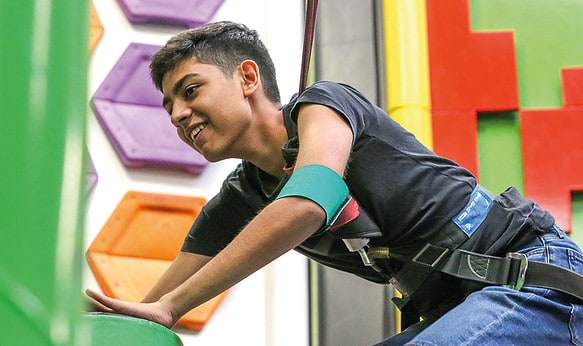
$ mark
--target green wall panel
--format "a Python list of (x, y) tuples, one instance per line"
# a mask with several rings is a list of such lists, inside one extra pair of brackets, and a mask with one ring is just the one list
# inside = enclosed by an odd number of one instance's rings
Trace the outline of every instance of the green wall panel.
[(0, 161), (3, 167), (0, 173), (1, 209), (0, 228), (2, 239), (0, 246), (0, 338), (2, 345), (68, 345), (74, 343), (81, 302), (82, 236), (82, 214), (84, 142), (84, 129), (86, 105), (86, 78), (88, 51), (88, 25), (89, 2), (77, 0), (0, 1), (0, 108), (2, 112), (2, 134), (0, 138)]
[[(512, 30), (515, 36), (519, 99), (519, 109), (546, 108), (563, 108), (562, 95), (561, 67), (583, 67), (583, 0), (557, 0), (553, 1), (539, 0), (469, 0), (471, 11), (471, 25), (473, 31)], [(515, 114), (513, 121), (506, 117), (492, 117), (484, 115), (479, 118), (479, 131), (480, 174), (483, 184), (498, 192), (506, 183), (517, 184), (521, 181), (522, 159), (520, 152), (520, 126)], [(572, 231), (571, 236), (579, 245), (583, 245), (583, 193), (573, 193), (572, 212)]]
[(481, 184), (495, 193), (503, 192), (508, 186), (516, 186), (522, 193), (524, 189), (523, 182), (522, 151), (521, 149), (520, 128), (517, 112), (501, 112), (499, 113), (483, 113), (478, 115), (478, 145), (480, 180)]
[(581, 246), (583, 246), (583, 192), (572, 193), (572, 228), (573, 230), (570, 235), (572, 239), (576, 242)]
[(521, 109), (532, 108), (552, 108), (562, 106), (561, 82), (560, 68), (568, 66), (583, 66), (583, 46), (581, 38), (583, 34), (583, 1), (579, 0), (470, 0), (471, 8), (471, 25), (473, 30), (513, 30), (515, 34), (516, 53), (519, 89), (520, 105)]

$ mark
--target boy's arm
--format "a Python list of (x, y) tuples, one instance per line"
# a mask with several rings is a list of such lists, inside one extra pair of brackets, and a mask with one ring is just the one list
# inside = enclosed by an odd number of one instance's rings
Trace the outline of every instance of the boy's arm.
[(189, 278), (207, 263), (212, 257), (186, 252), (180, 252), (173, 262), (150, 290), (146, 296), (142, 300), (142, 302), (147, 303), (154, 302), (160, 299), (164, 295), (177, 287)]
[[(214, 297), (290, 250), (298, 246), (323, 225), (326, 216), (324, 210), (313, 201), (298, 197), (286, 197), (272, 202), (251, 221), (229, 245), (175, 289), (161, 297), (157, 302), (146, 304), (129, 303), (109, 298), (94, 292), (87, 293), (106, 307), (106, 311), (122, 313), (152, 320), (169, 327), (173, 326), (181, 316), (193, 308)], [(306, 164), (320, 164), (332, 168), (342, 177), (350, 153), (352, 142), (352, 132), (344, 119), (331, 109), (320, 105), (307, 104), (302, 106), (298, 120), (298, 131), (301, 145), (296, 164), (296, 169)]]

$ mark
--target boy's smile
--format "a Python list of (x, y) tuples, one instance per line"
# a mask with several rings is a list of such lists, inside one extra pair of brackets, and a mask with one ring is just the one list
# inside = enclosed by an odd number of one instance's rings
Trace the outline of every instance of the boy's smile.
[(229, 158), (237, 158), (250, 161), (273, 176), (281, 176), (284, 163), (280, 147), (287, 141), (287, 133), (283, 124), (281, 105), (271, 102), (263, 92), (257, 65), (251, 60), (244, 60), (229, 77), (215, 65), (200, 63), (195, 57), (181, 62), (165, 74), (162, 81), (162, 90), (164, 95), (163, 106), (169, 114), (180, 138), (186, 143), (200, 153), (210, 162), (214, 162)]
[(231, 78), (227, 76), (217, 67), (210, 64), (203, 64), (192, 58), (183, 61), (165, 75), (162, 84), (164, 96), (163, 106), (170, 115), (172, 123), (177, 127), (178, 134), (181, 139), (203, 155), (208, 160), (212, 162), (218, 161), (226, 158), (239, 157), (243, 154), (238, 143), (245, 140), (245, 134), (250, 125), (251, 111), (241, 86), (237, 70)]

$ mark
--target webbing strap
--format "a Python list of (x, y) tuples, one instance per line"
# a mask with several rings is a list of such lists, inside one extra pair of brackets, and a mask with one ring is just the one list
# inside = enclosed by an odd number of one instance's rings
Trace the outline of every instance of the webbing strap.
[(559, 291), (578, 299), (583, 302), (583, 276), (571, 270), (547, 263), (532, 261), (527, 261), (524, 255), (514, 253), (506, 257), (495, 257), (458, 249), (453, 251), (428, 244), (410, 261), (406, 263), (403, 267), (390, 281), (403, 295), (412, 296), (432, 271), (438, 271), (461, 279), (473, 281), (491, 285), (501, 285), (518, 289), (523, 286), (541, 287)]
[(510, 287), (535, 286), (560, 291), (578, 299), (583, 302), (583, 276), (571, 270), (548, 263), (533, 261), (527, 261), (525, 256), (521, 261), (526, 261), (522, 270), (520, 257), (496, 257), (484, 255), (463, 250), (455, 250), (447, 261), (437, 270), (459, 278), (495, 285), (504, 285)]
[(306, 8), (305, 21), (304, 33), (303, 48), (300, 81), (298, 95), (302, 93), (306, 87), (310, 62), (313, 43), (313, 39), (315, 30), (315, 26), (317, 14), (318, 0), (307, 0)]

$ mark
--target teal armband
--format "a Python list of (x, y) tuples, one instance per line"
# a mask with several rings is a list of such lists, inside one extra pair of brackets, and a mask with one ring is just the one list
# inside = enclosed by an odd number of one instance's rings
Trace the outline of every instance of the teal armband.
[(337, 211), (344, 203), (349, 193), (348, 187), (342, 178), (333, 170), (326, 166), (315, 164), (311, 164), (296, 169), (282, 189), (276, 199), (293, 196), (298, 197), (302, 197), (313, 201), (323, 208), (326, 213), (326, 224), (328, 224)]

